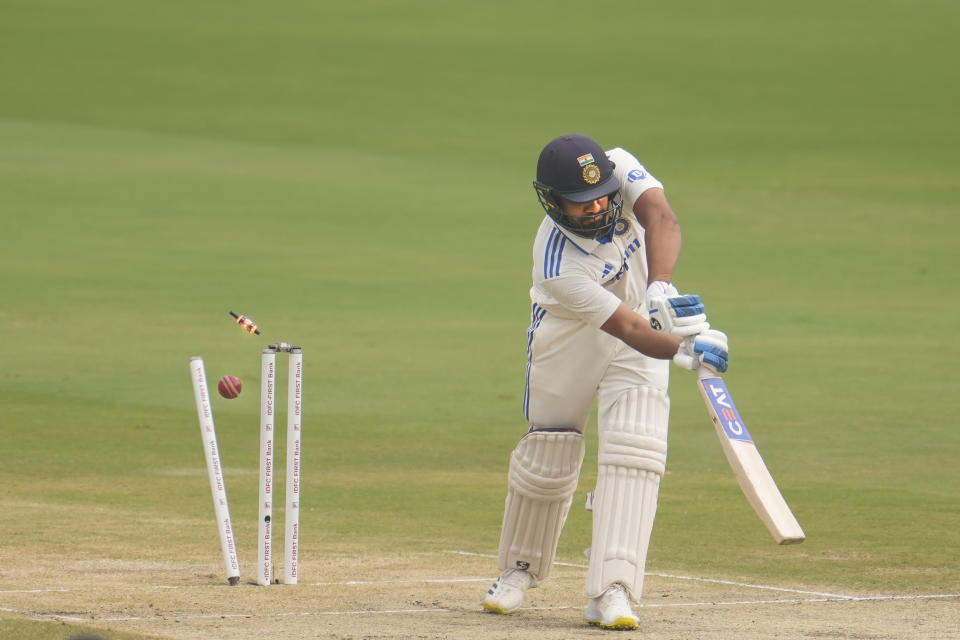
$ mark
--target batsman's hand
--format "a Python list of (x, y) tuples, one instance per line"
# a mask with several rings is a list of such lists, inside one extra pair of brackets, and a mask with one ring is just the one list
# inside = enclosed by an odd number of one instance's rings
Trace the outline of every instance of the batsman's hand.
[(717, 374), (721, 374), (727, 371), (729, 358), (728, 341), (727, 336), (722, 332), (716, 330), (708, 329), (696, 335), (685, 337), (673, 359), (676, 364), (682, 368), (695, 371), (702, 366)]
[(703, 305), (699, 295), (680, 295), (676, 288), (671, 284), (660, 281), (656, 281), (648, 287), (646, 298), (647, 308), (649, 313), (651, 327), (656, 331), (684, 337), (694, 335), (709, 329)]
[(648, 299), (662, 297), (675, 297), (680, 295), (678, 291), (672, 283), (661, 281), (652, 281), (647, 288), (646, 297)]

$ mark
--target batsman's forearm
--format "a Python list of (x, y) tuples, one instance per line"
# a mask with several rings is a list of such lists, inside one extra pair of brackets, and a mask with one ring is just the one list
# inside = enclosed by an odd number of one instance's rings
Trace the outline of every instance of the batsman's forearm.
[(658, 359), (668, 360), (672, 359), (677, 352), (682, 341), (680, 337), (662, 333), (652, 332), (652, 336), (649, 336), (639, 344), (645, 348), (637, 348), (639, 347), (629, 343), (631, 347), (651, 357)]
[(680, 228), (675, 220), (660, 219), (645, 231), (645, 247), (648, 264), (648, 284), (657, 281), (671, 282), (676, 263), (681, 250), (682, 240)]
[(633, 205), (633, 211), (638, 221), (645, 230), (645, 248), (648, 266), (648, 284), (658, 280), (670, 282), (681, 248), (681, 229), (679, 223), (662, 190), (658, 188), (653, 188), (644, 192)]
[(631, 310), (625, 305), (621, 303), (619, 307), (601, 327), (601, 329), (626, 343), (630, 347), (648, 356), (659, 359), (671, 359), (677, 352), (682, 341), (680, 337), (655, 331), (649, 326), (649, 321), (646, 317)]

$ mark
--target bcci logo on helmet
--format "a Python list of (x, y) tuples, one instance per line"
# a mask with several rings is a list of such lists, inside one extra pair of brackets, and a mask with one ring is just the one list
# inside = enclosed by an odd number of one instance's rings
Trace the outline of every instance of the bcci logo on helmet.
[(584, 181), (591, 185), (599, 182), (601, 174), (598, 166), (594, 164), (589, 164), (583, 168), (583, 177)]

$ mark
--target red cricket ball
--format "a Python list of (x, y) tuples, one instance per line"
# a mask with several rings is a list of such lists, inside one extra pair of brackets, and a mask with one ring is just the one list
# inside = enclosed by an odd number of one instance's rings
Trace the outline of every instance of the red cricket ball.
[(236, 398), (240, 393), (242, 389), (242, 385), (241, 380), (234, 376), (228, 375), (221, 378), (218, 383), (218, 390), (221, 396), (228, 399)]

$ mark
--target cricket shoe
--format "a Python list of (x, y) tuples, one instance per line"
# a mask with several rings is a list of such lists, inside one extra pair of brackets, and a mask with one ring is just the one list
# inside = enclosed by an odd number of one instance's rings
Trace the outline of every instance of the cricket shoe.
[(533, 578), (529, 572), (517, 569), (507, 569), (492, 585), (484, 598), (483, 607), (485, 611), (501, 614), (508, 614), (518, 610), (523, 603), (525, 591), (533, 585)]
[(638, 618), (634, 613), (625, 587), (619, 583), (615, 583), (607, 588), (601, 596), (590, 599), (584, 615), (586, 622), (607, 629), (631, 630), (638, 628)]

